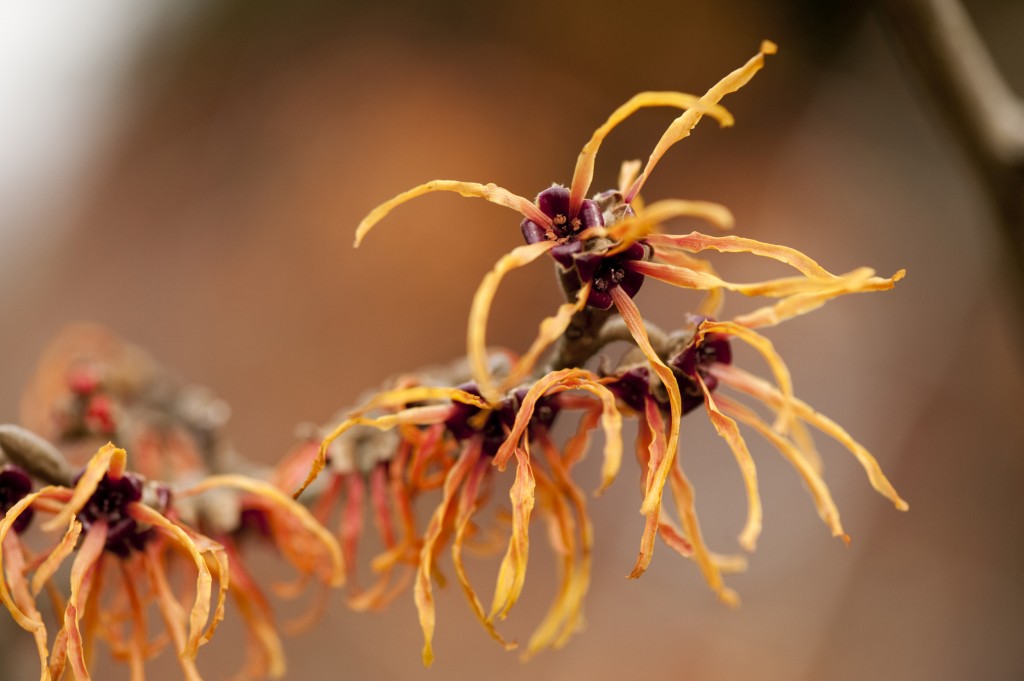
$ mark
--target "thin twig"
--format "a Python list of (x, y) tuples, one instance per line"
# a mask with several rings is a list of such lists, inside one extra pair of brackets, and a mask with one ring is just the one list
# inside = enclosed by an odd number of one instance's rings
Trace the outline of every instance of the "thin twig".
[(939, 105), (948, 122), (973, 161), (999, 217), (1006, 245), (1003, 253), (1020, 302), (1024, 302), (1024, 101), (1009, 88), (967, 13), (958, 0), (884, 0), (880, 6), (893, 31)]

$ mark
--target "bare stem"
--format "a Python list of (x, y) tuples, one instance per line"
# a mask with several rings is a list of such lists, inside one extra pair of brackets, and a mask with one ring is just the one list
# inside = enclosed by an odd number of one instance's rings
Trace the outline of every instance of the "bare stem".
[(883, 0), (880, 6), (894, 33), (938, 104), (952, 129), (970, 156), (998, 215), (1006, 242), (1005, 257), (1019, 300), (1024, 302), (1024, 103), (1007, 85), (966, 11), (958, 0)]

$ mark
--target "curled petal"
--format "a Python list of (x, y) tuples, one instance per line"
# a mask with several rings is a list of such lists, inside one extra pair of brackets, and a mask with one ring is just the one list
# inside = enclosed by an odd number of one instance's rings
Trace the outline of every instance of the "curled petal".
[(529, 551), (529, 522), (535, 499), (535, 481), (528, 451), (524, 448), (516, 447), (515, 452), (517, 463), (515, 480), (510, 490), (509, 494), (512, 505), (512, 529), (507, 551), (500, 565), (489, 620), (493, 621), (497, 617), (504, 619), (518, 599), (524, 584)]
[(362, 406), (349, 415), (352, 416), (361, 416), (375, 409), (392, 408), (405, 408), (408, 404), (432, 401), (450, 401), (475, 406), (481, 409), (485, 409), (489, 406), (478, 396), (457, 388), (426, 386), (415, 386), (381, 392), (376, 394)]
[(495, 640), (507, 650), (515, 649), (516, 644), (505, 640), (497, 630), (492, 620), (488, 618), (481, 602), (467, 575), (462, 558), (462, 551), (467, 532), (470, 528), (472, 517), (479, 507), (481, 482), (489, 468), (489, 462), (482, 458), (477, 460), (467, 478), (460, 497), (455, 522), (455, 534), (452, 544), (452, 558), (458, 580), (474, 613), (490, 635)]
[(474, 296), (469, 319), (467, 338), (468, 358), (473, 378), (485, 400), (492, 404), (497, 403), (500, 399), (499, 391), (490, 374), (487, 358), (485, 335), (490, 308), (500, 282), (507, 273), (532, 262), (557, 245), (555, 241), (543, 241), (517, 247), (501, 258), (483, 279)]
[(724, 280), (708, 271), (692, 270), (686, 267), (659, 262), (635, 260), (628, 263), (629, 269), (679, 287), (697, 290), (709, 290), (720, 288), (737, 292), (747, 296), (794, 297), (798, 295), (819, 295), (827, 292), (827, 299), (845, 293), (864, 290), (878, 290), (874, 288), (867, 288), (869, 281), (874, 282), (878, 281), (878, 277), (872, 277), (873, 272), (866, 267), (834, 280), (826, 280), (804, 277), (790, 277), (744, 284), (735, 283)]
[(157, 545), (153, 543), (147, 547), (143, 561), (159, 610), (176, 649), (178, 660), (187, 681), (202, 681), (195, 664), (195, 656), (186, 654), (189, 644), (184, 625), (185, 618), (182, 606), (175, 598), (168, 584)]
[[(0, 566), (6, 566), (5, 570), (11, 570), (10, 558), (5, 560), (4, 552), (8, 550), (10, 543), (7, 538), (16, 521), (36, 500), (53, 491), (64, 491), (60, 487), (46, 487), (37, 492), (28, 494), (13, 505), (0, 520)], [(32, 602), (32, 598), (28, 600), (13, 597), (8, 587), (6, 575), (0, 573), (0, 600), (7, 608), (19, 626), (31, 632), (36, 632), (44, 626), (38, 611), (25, 613), (17, 601), (22, 600), (22, 605)], [(36, 609), (33, 603), (32, 610)], [(17, 561), (17, 555), (13, 560)]]
[(281, 641), (275, 626), (273, 615), (265, 597), (251, 576), (245, 568), (241, 558), (230, 544), (228, 544), (231, 588), (231, 593), (243, 617), (249, 638), (254, 643), (253, 650), (248, 656), (247, 664), (241, 678), (257, 678), (266, 675), (276, 679), (283, 677), (286, 671), (286, 664)]
[[(840, 426), (799, 399), (793, 398), (792, 403), (796, 417), (813, 426), (838, 441), (852, 453), (864, 469), (873, 488), (892, 502), (898, 510), (905, 511), (909, 509), (907, 502), (900, 497), (881, 469), (876, 459), (861, 445), (857, 442)], [(783, 408), (784, 398), (779, 391), (761, 379), (731, 365), (713, 365), (708, 371), (723, 383), (761, 401), (777, 410)]]
[(697, 343), (701, 343), (708, 333), (721, 333), (741, 339), (750, 345), (760, 353), (767, 363), (785, 400), (780, 410), (774, 428), (781, 433), (787, 433), (793, 420), (791, 403), (794, 397), (791, 377), (788, 369), (770, 341), (765, 337), (742, 325), (726, 321), (717, 321), (705, 320), (699, 325), (697, 333)]
[[(692, 484), (683, 471), (677, 459), (669, 477), (669, 483), (679, 516), (688, 540), (693, 548), (693, 557), (701, 571), (709, 587), (718, 597), (721, 602), (733, 607), (738, 606), (739, 598), (735, 591), (725, 586), (722, 575), (723, 569), (723, 559), (708, 550), (703, 538), (696, 512), (695, 495)], [(725, 565), (736, 571), (741, 571), (744, 565), (741, 561), (725, 561)]]
[[(190, 555), (197, 569), (196, 593), (189, 619), (189, 632), (183, 648), (179, 649), (179, 658), (195, 660), (199, 645), (204, 641), (203, 628), (209, 618), (210, 612), (212, 585), (212, 575), (202, 552), (193, 539), (184, 529), (166, 518), (157, 511), (137, 502), (132, 502), (129, 506), (129, 515), (139, 521), (150, 525), (172, 539)], [(215, 625), (216, 619), (210, 623), (211, 630)], [(222, 581), (221, 588), (227, 587)]]
[(410, 200), (428, 193), (441, 191), (455, 192), (464, 197), (477, 197), (515, 210), (540, 225), (551, 226), (551, 219), (536, 207), (533, 202), (496, 185), (446, 180), (435, 180), (406, 191), (378, 206), (365, 217), (357, 227), (354, 246), (358, 247), (366, 234), (394, 208)]
[[(298, 569), (307, 573), (319, 573), (324, 582), (332, 586), (340, 586), (344, 581), (344, 565), (340, 549), (336, 540), (313, 516), (307, 509), (271, 484), (240, 475), (220, 475), (208, 477), (187, 489), (177, 492), (178, 497), (192, 496), (214, 488), (233, 488), (253, 494), (273, 511), (293, 520), (311, 537), (315, 539), (322, 551), (314, 553), (296, 550), (289, 544), (281, 547), (283, 551)], [(293, 533), (291, 539), (295, 542), (301, 542), (305, 537)]]
[[(637, 457), (646, 471), (643, 489), (645, 496), (656, 482), (657, 471), (663, 463), (667, 453), (664, 423), (660, 409), (655, 400), (649, 396), (644, 399), (644, 418), (639, 421), (640, 435), (637, 441)], [(662, 523), (660, 505), (654, 512), (647, 514), (637, 560), (628, 578), (635, 579), (641, 576), (649, 566), (653, 556), (656, 532)]]
[(725, 253), (748, 253), (773, 259), (791, 266), (807, 276), (826, 280), (837, 278), (812, 259), (796, 249), (731, 235), (718, 237), (710, 236), (694, 231), (687, 235), (667, 235), (657, 234), (650, 237), (649, 242), (656, 248), (676, 248), (692, 253), (697, 253), (707, 250), (713, 250)]
[(691, 217), (703, 220), (723, 230), (730, 229), (734, 226), (734, 217), (727, 207), (718, 203), (703, 201), (669, 199), (652, 203), (634, 216), (627, 217), (607, 228), (592, 228), (582, 236), (605, 236), (620, 243), (605, 254), (612, 255), (627, 249), (633, 242), (643, 238), (651, 245), (657, 247), (666, 243), (665, 239), (674, 238), (656, 233), (661, 224), (676, 217)]
[(756, 413), (745, 406), (723, 395), (716, 395), (716, 401), (723, 412), (753, 428), (774, 446), (798, 472), (812, 497), (819, 516), (831, 531), (833, 536), (841, 537), (848, 543), (849, 539), (842, 527), (838, 510), (828, 488), (815, 468), (798, 446), (780, 435), (763, 421)]
[(621, 466), (622, 452), (621, 435), (622, 419), (617, 407), (614, 394), (592, 376), (591, 372), (581, 369), (564, 369), (549, 373), (534, 383), (523, 398), (512, 427), (494, 457), (494, 466), (503, 469), (525, 436), (537, 402), (542, 396), (568, 390), (583, 390), (596, 395), (602, 402), (602, 424), (606, 437), (606, 441), (602, 471), (602, 485), (598, 492), (604, 491), (615, 478)]
[(544, 619), (531, 636), (523, 656), (525, 659), (545, 648), (551, 646), (558, 648), (564, 645), (568, 639), (582, 624), (582, 607), (584, 598), (589, 588), (593, 540), (593, 527), (586, 510), (585, 497), (569, 476), (569, 469), (575, 462), (571, 455), (561, 455), (545, 431), (538, 436), (544, 458), (552, 477), (552, 498), (567, 499), (576, 515), (580, 540), (580, 557), (577, 562), (572, 554), (572, 518), (563, 510), (558, 511), (560, 527), (569, 551), (563, 562), (563, 580), (558, 596)]
[(75, 550), (79, 536), (82, 530), (82, 524), (73, 519), (67, 531), (60, 541), (50, 552), (34, 573), (31, 584), (31, 589), (34, 596), (38, 594), (68, 556)]
[(654, 483), (648, 489), (640, 511), (646, 516), (657, 512), (661, 504), (662, 492), (678, 448), (679, 424), (682, 414), (682, 400), (677, 381), (673, 372), (658, 355), (651, 345), (645, 326), (638, 309), (632, 299), (619, 288), (614, 288), (611, 292), (617, 309), (641, 351), (648, 360), (654, 372), (658, 375), (668, 392), (670, 403), (670, 421), (666, 456), (656, 472)]
[(733, 419), (723, 413), (718, 407), (711, 393), (703, 379), (698, 372), (696, 379), (704, 395), (705, 408), (717, 433), (726, 441), (734, 455), (741, 472), (745, 487), (748, 501), (748, 510), (746, 522), (739, 538), (740, 545), (747, 551), (753, 551), (762, 528), (763, 512), (758, 487), (758, 482), (755, 464), (744, 439)]
[(751, 328), (758, 328), (775, 325), (781, 322), (817, 309), (830, 299), (844, 294), (889, 290), (905, 275), (905, 270), (900, 270), (891, 277), (885, 278), (872, 276), (872, 271), (865, 267), (838, 278), (834, 285), (797, 293), (786, 298), (774, 305), (762, 308), (736, 317), (735, 322)]
[(302, 493), (318, 476), (321, 471), (325, 468), (327, 459), (327, 450), (334, 441), (344, 433), (355, 426), (362, 425), (370, 426), (382, 430), (388, 430), (398, 425), (409, 423), (419, 425), (428, 425), (442, 422), (449, 416), (450, 406), (446, 405), (433, 405), (429, 406), (409, 408), (394, 414), (389, 414), (374, 418), (364, 417), (359, 416), (350, 418), (338, 425), (322, 442), (307, 477), (291, 496), (296, 500)]
[(86, 504), (95, 492), (99, 483), (105, 475), (109, 475), (112, 479), (119, 479), (124, 470), (126, 461), (126, 451), (109, 443), (101, 447), (98, 451), (90, 460), (74, 488), (71, 499), (67, 502), (55, 516), (42, 526), (43, 530), (50, 531), (69, 526), (73, 518)]
[[(663, 263), (684, 269), (707, 273), (718, 277), (711, 263), (707, 261), (678, 250), (661, 249), (656, 251), (656, 259)], [(725, 293), (723, 288), (713, 288), (705, 291), (705, 297), (697, 307), (696, 315), (706, 317), (718, 317), (724, 304)]]
[(77, 680), (86, 681), (91, 678), (86, 666), (84, 645), (78, 623), (80, 616), (79, 611), (84, 609), (88, 600), (93, 574), (103, 553), (107, 535), (107, 524), (103, 521), (98, 521), (91, 526), (72, 566), (71, 575), (71, 593), (65, 609), (63, 629), (67, 637), (67, 650), (68, 660)]
[(570, 193), (570, 211), (573, 218), (590, 186), (593, 177), (596, 155), (605, 137), (619, 124), (641, 108), (659, 106), (666, 106), (678, 108), (694, 113), (693, 126), (704, 113), (716, 118), (723, 127), (733, 125), (733, 118), (724, 108), (712, 102), (696, 96), (677, 92), (641, 92), (616, 109), (606, 121), (596, 130), (580, 152), (574, 172)]
[[(3, 551), (0, 555), (0, 562), (3, 566), (3, 574), (0, 574), (0, 585), (3, 589), (5, 605), (11, 597), (8, 593), (6, 582), (10, 580), (13, 599), (18, 605), (18, 612), (23, 619), (19, 619), (18, 623), (33, 634), (40, 662), (40, 681), (50, 681), (50, 672), (47, 660), (49, 655), (47, 632), (25, 577), (26, 568), (24, 554), (19, 540), (15, 534), (0, 541), (3, 546)], [(32, 628), (26, 627), (23, 621), (32, 623)]]
[(700, 106), (687, 110), (673, 122), (665, 132), (652, 152), (643, 171), (636, 179), (624, 196), (626, 203), (630, 203), (639, 192), (647, 178), (664, 153), (673, 145), (686, 137), (697, 124), (705, 113), (710, 113), (710, 108), (718, 103), (725, 96), (743, 87), (764, 65), (764, 57), (777, 52), (777, 46), (770, 41), (764, 40), (760, 46), (759, 53), (750, 59), (746, 64), (727, 75), (699, 99)]
[(147, 628), (143, 602), (139, 595), (136, 583), (138, 576), (130, 570), (127, 562), (119, 561), (122, 583), (124, 590), (129, 602), (131, 640), (127, 645), (129, 663), (132, 681), (143, 681), (145, 677), (144, 670), (144, 662), (148, 648), (147, 641)]
[(433, 569), (433, 560), (438, 550), (436, 546), (445, 530), (451, 524), (451, 505), (457, 491), (468, 473), (472, 470), (480, 456), (482, 448), (482, 437), (476, 436), (469, 441), (456, 462), (449, 470), (445, 478), (441, 501), (435, 509), (424, 535), (414, 587), (414, 598), (424, 639), (422, 657), (425, 666), (430, 666), (433, 661), (432, 639), (436, 623), (436, 617), (431, 580)]

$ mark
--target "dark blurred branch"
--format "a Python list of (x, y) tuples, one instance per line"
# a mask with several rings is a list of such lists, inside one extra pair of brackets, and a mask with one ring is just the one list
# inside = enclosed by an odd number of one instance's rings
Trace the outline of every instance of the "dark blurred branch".
[(1006, 247), (1003, 251), (1020, 301), (1024, 301), (1024, 102), (1012, 92), (999, 72), (986, 46), (959, 0), (882, 0), (880, 5), (897, 38), (938, 103), (940, 109), (974, 162), (996, 209), (1003, 229)]

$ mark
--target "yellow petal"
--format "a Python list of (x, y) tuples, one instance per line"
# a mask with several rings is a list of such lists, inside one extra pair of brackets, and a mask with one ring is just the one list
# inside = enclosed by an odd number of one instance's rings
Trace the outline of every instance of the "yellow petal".
[(660, 358), (651, 345), (640, 313), (632, 299), (619, 287), (614, 287), (611, 292), (614, 303), (639, 348), (648, 360), (652, 369), (658, 376), (666, 388), (670, 402), (670, 413), (669, 434), (666, 449), (666, 455), (656, 471), (654, 483), (648, 489), (640, 511), (645, 515), (653, 514), (660, 508), (662, 492), (678, 448), (679, 425), (682, 414), (682, 402), (677, 380), (673, 372)]
[[(10, 578), (14, 601), (18, 603), (18, 611), (24, 620), (33, 624), (32, 628), (25, 627), (33, 634), (40, 663), (40, 681), (50, 681), (51, 677), (47, 660), (49, 655), (47, 632), (24, 575), (27, 569), (25, 558), (20, 541), (16, 536), (4, 537), (1, 542), (3, 550), (0, 554), (0, 565), (4, 566), (3, 574), (0, 574), (0, 584), (5, 595), (7, 591), (6, 581)], [(23, 621), (16, 616), (17, 622), (24, 627)], [(9, 596), (5, 596), (4, 601), (7, 604)]]
[(779, 432), (783, 434), (788, 432), (793, 420), (793, 411), (791, 405), (794, 396), (791, 375), (780, 355), (776, 352), (770, 340), (748, 328), (732, 322), (704, 320), (697, 329), (697, 343), (701, 343), (708, 333), (723, 333), (742, 340), (758, 351), (765, 360), (775, 379), (784, 400), (774, 427)]
[(159, 556), (157, 544), (152, 542), (147, 548), (143, 561), (159, 610), (176, 649), (178, 660), (187, 681), (202, 681), (195, 664), (195, 656), (186, 654), (189, 645), (184, 626), (184, 613), (182, 607), (175, 598), (167, 582), (165, 572)]
[(76, 484), (71, 498), (54, 517), (41, 526), (44, 531), (53, 531), (69, 526), (74, 517), (85, 505), (92, 496), (103, 477), (109, 473), (116, 479), (124, 469), (126, 454), (125, 450), (117, 448), (113, 444), (109, 443), (99, 449), (95, 455), (91, 458)]
[[(552, 475), (553, 495), (565, 495), (576, 515), (580, 541), (580, 558), (577, 562), (569, 557), (563, 563), (564, 574), (558, 597), (545, 618), (531, 636), (523, 657), (527, 659), (546, 647), (561, 648), (582, 624), (582, 608), (584, 598), (589, 588), (593, 541), (593, 527), (586, 510), (585, 496), (569, 475), (569, 470), (577, 459), (571, 454), (561, 453), (545, 431), (537, 434), (545, 462)], [(563, 513), (559, 518), (563, 533), (571, 529), (572, 519)], [(566, 536), (564, 542), (571, 547), (573, 543), (570, 536)]]
[(470, 527), (472, 517), (478, 508), (481, 482), (490, 467), (489, 462), (484, 459), (478, 459), (468, 477), (459, 500), (455, 523), (455, 534), (452, 544), (452, 558), (458, 580), (474, 613), (491, 637), (507, 650), (515, 649), (516, 644), (505, 640), (497, 630), (492, 621), (488, 619), (481, 602), (467, 575), (462, 558), (462, 550), (467, 531)]
[[(792, 398), (792, 404), (796, 416), (836, 440), (850, 451), (862, 466), (873, 488), (892, 502), (898, 510), (908, 511), (909, 505), (898, 494), (883, 472), (876, 459), (838, 424), (797, 398)], [(723, 383), (755, 398), (777, 410), (783, 407), (784, 398), (779, 391), (761, 379), (735, 366), (718, 364), (711, 367), (710, 372)]]
[(755, 412), (726, 396), (718, 394), (715, 399), (723, 412), (753, 428), (774, 446), (798, 472), (812, 497), (819, 516), (831, 531), (833, 536), (841, 537), (848, 541), (848, 537), (843, 530), (838, 510), (828, 488), (817, 471), (797, 445), (780, 435), (765, 423)]
[(774, 305), (759, 309), (736, 317), (735, 322), (751, 328), (758, 328), (775, 325), (781, 322), (817, 309), (829, 300), (838, 296), (853, 293), (889, 290), (905, 275), (905, 270), (901, 270), (889, 278), (871, 276), (872, 272), (865, 267), (838, 278), (834, 285), (824, 286), (814, 290), (796, 292)]
[(75, 550), (79, 536), (82, 530), (82, 524), (76, 520), (72, 520), (71, 524), (59, 543), (51, 550), (46, 558), (39, 566), (34, 573), (31, 584), (32, 595), (37, 595), (68, 556)]
[(590, 140), (585, 144), (578, 157), (570, 189), (570, 206), (574, 208), (579, 206), (589, 189), (593, 176), (597, 152), (605, 137), (620, 123), (637, 111), (645, 107), (664, 106), (680, 108), (687, 112), (695, 112), (694, 126), (703, 114), (707, 114), (717, 119), (723, 127), (733, 125), (733, 118), (726, 110), (714, 102), (704, 101), (696, 96), (677, 92), (640, 92), (616, 109), (606, 121), (593, 134)]
[[(639, 424), (640, 436), (637, 441), (637, 456), (646, 469), (644, 490), (645, 497), (657, 480), (657, 472), (663, 463), (667, 454), (664, 422), (658, 405), (653, 398), (647, 397), (645, 401), (645, 413)], [(661, 506), (647, 515), (637, 560), (628, 578), (634, 579), (639, 578), (648, 568), (653, 557), (655, 541), (660, 524)]]
[(108, 529), (105, 521), (98, 521), (90, 527), (72, 565), (71, 574), (71, 590), (69, 599), (66, 605), (62, 630), (66, 632), (68, 661), (77, 680), (86, 681), (91, 678), (86, 666), (85, 651), (78, 623), (80, 616), (78, 611), (84, 608), (89, 596), (91, 577), (103, 553)]
[(148, 648), (147, 641), (148, 637), (146, 624), (145, 609), (136, 587), (137, 575), (130, 572), (128, 561), (118, 561), (122, 580), (122, 587), (129, 601), (130, 627), (131, 640), (128, 644), (128, 657), (131, 676), (132, 681), (145, 681), (144, 664)]
[(537, 401), (545, 395), (568, 390), (580, 390), (589, 392), (597, 396), (602, 404), (601, 421), (606, 437), (602, 475), (602, 487), (597, 491), (602, 492), (611, 484), (621, 467), (622, 451), (621, 437), (622, 419), (616, 404), (615, 396), (588, 371), (581, 369), (564, 369), (549, 373), (534, 383), (524, 397), (516, 415), (516, 419), (494, 457), (494, 465), (502, 471), (527, 432)]
[[(28, 494), (13, 505), (0, 520), (0, 566), (5, 566), (4, 572), (11, 570), (11, 557), (5, 560), (4, 553), (15, 543), (19, 544), (15, 550), (19, 553), (12, 558), (15, 562), (20, 554), (20, 542), (15, 534), (12, 541), (7, 539), (8, 535), (17, 519), (42, 495), (47, 491), (59, 488), (47, 487), (37, 492)], [(25, 604), (31, 604), (33, 612), (25, 613), (10, 592), (7, 583), (7, 574), (0, 573), (0, 599), (20, 626), (30, 632), (35, 632), (43, 628), (43, 622), (34, 605), (34, 599), (29, 599)]]
[(529, 455), (527, 449), (516, 447), (515, 452), (517, 463), (515, 480), (509, 492), (512, 505), (512, 515), (513, 523), (507, 551), (500, 565), (489, 619), (493, 621), (495, 617), (505, 618), (512, 607), (518, 599), (524, 584), (529, 551), (529, 537), (528, 532), (529, 522), (535, 499), (535, 482)]
[(523, 655), (523, 659), (527, 659), (534, 654), (547, 647), (557, 638), (563, 627), (572, 616), (571, 603), (576, 566), (575, 525), (570, 507), (564, 498), (562, 490), (539, 468), (534, 468), (534, 473), (540, 509), (549, 527), (549, 538), (557, 558), (560, 576), (555, 597), (545, 617), (531, 636), (526, 650)]
[(197, 569), (196, 594), (189, 618), (189, 633), (183, 649), (178, 650), (180, 658), (194, 659), (203, 637), (204, 626), (209, 618), (212, 593), (212, 575), (204, 557), (195, 542), (184, 529), (166, 518), (160, 513), (138, 502), (134, 502), (129, 505), (129, 515), (139, 521), (150, 525), (174, 541), (190, 555)]
[(481, 394), (488, 403), (495, 404), (501, 399), (498, 388), (490, 374), (485, 338), (487, 323), (491, 305), (502, 278), (509, 272), (532, 262), (557, 245), (555, 241), (545, 241), (517, 247), (501, 258), (483, 279), (474, 296), (470, 314), (467, 335), (468, 359), (473, 378)]
[(739, 597), (733, 590), (725, 586), (722, 575), (721, 559), (709, 551), (704, 541), (696, 513), (695, 494), (691, 483), (683, 471), (677, 460), (669, 478), (669, 482), (679, 516), (688, 539), (693, 547), (693, 559), (698, 565), (709, 587), (723, 603), (732, 607), (739, 606)]
[(457, 388), (429, 386), (414, 386), (380, 392), (376, 394), (363, 405), (348, 416), (361, 416), (375, 409), (390, 408), (404, 408), (413, 403), (436, 401), (449, 401), (462, 403), (484, 409), (488, 408), (488, 404), (480, 397)]
[(725, 253), (748, 253), (773, 259), (791, 266), (807, 276), (825, 279), (835, 279), (836, 276), (827, 271), (812, 259), (796, 249), (736, 236), (713, 237), (694, 231), (687, 235), (652, 235), (649, 241), (656, 250), (660, 248), (678, 248), (694, 254), (706, 250), (713, 250)]
[(354, 245), (358, 247), (366, 234), (394, 208), (410, 200), (429, 193), (441, 191), (457, 193), (464, 197), (482, 198), (493, 203), (513, 209), (540, 225), (549, 226), (552, 221), (534, 205), (530, 200), (512, 193), (505, 189), (492, 184), (485, 184), (446, 180), (435, 180), (406, 191), (378, 206), (360, 222), (357, 228)]
[(286, 671), (286, 664), (281, 641), (277, 633), (272, 613), (264, 595), (246, 569), (234, 548), (228, 542), (231, 592), (242, 616), (249, 637), (253, 644), (242, 678), (256, 678), (266, 676), (277, 679), (283, 677)]
[(687, 136), (705, 114), (725, 96), (743, 87), (764, 64), (764, 56), (775, 53), (778, 49), (773, 42), (763, 40), (758, 54), (751, 58), (746, 64), (727, 75), (699, 99), (700, 106), (687, 110), (670, 125), (652, 152), (643, 171), (637, 178), (625, 195), (625, 200), (628, 204), (639, 192), (647, 178), (664, 153), (673, 145)]
[(451, 520), (450, 515), (451, 504), (458, 489), (469, 472), (475, 465), (481, 454), (482, 439), (478, 435), (469, 440), (456, 462), (449, 470), (445, 478), (441, 501), (435, 510), (425, 532), (414, 587), (414, 598), (424, 639), (422, 657), (425, 666), (430, 666), (433, 661), (432, 639), (436, 623), (436, 617), (431, 580), (433, 572), (433, 561), (438, 549), (436, 545)]
[[(308, 551), (284, 551), (295, 566), (306, 572), (316, 571), (322, 575), (323, 581), (332, 586), (341, 586), (344, 582), (344, 565), (337, 541), (313, 516), (304, 506), (268, 483), (240, 475), (219, 475), (208, 477), (186, 489), (176, 492), (176, 496), (182, 498), (199, 494), (212, 489), (226, 487), (244, 491), (256, 496), (274, 512), (295, 520), (301, 529), (318, 544), (322, 551), (305, 555)], [(292, 533), (291, 540), (298, 542), (304, 539), (301, 534)]]
[(697, 374), (696, 378), (704, 395), (706, 410), (716, 431), (728, 444), (738, 464), (744, 482), (748, 503), (747, 519), (739, 537), (739, 543), (746, 551), (754, 551), (762, 528), (763, 512), (759, 493), (756, 466), (743, 437), (734, 420), (720, 411), (711, 393), (701, 376)]
[(413, 407), (394, 414), (387, 414), (376, 418), (360, 417), (352, 417), (339, 424), (322, 442), (305, 480), (292, 495), (293, 499), (297, 499), (302, 493), (318, 476), (321, 471), (325, 468), (327, 459), (327, 451), (331, 444), (346, 431), (358, 425), (366, 425), (382, 430), (388, 430), (398, 425), (409, 423), (420, 425), (425, 425), (442, 422), (447, 418), (450, 407), (446, 405), (430, 405), (421, 407)]
[(656, 202), (637, 212), (636, 217), (627, 217), (606, 230), (608, 237), (621, 243), (608, 253), (612, 254), (622, 251), (639, 238), (647, 238), (648, 243), (657, 248), (659, 244), (665, 247), (667, 239), (674, 238), (656, 233), (661, 224), (669, 220), (680, 217), (691, 217), (703, 220), (721, 229), (731, 229), (734, 224), (734, 218), (730, 210), (723, 205), (714, 202), (670, 199)]

